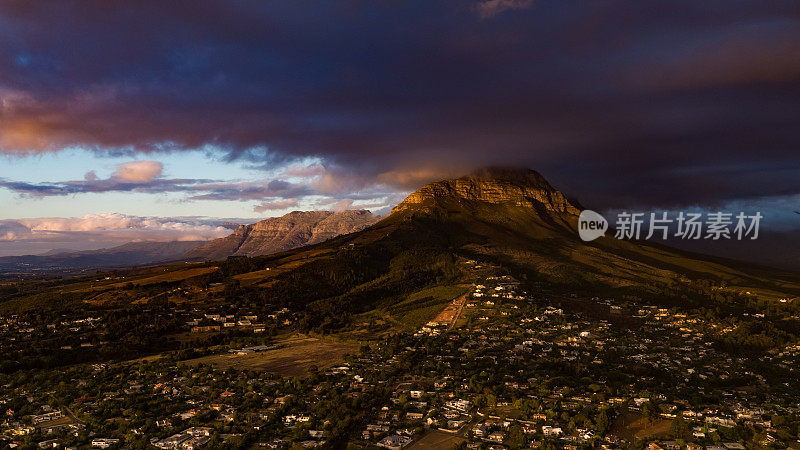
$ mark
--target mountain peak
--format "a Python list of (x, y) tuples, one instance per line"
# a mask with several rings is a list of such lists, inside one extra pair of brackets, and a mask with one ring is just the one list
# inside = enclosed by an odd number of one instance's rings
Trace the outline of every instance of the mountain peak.
[(580, 211), (580, 205), (567, 199), (564, 194), (552, 187), (543, 176), (534, 170), (526, 169), (495, 167), (487, 167), (475, 171), (462, 177), (429, 183), (411, 194), (391, 212), (395, 212), (422, 207), (438, 205), (449, 201), (490, 203), (521, 207), (544, 208), (549, 211), (577, 215)]

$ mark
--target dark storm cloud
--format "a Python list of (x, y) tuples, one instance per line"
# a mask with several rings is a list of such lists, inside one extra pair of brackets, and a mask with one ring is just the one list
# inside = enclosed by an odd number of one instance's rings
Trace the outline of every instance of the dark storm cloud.
[(192, 192), (214, 180), (192, 179), (157, 179), (141, 183), (135, 183), (113, 180), (81, 180), (50, 183), (32, 183), (7, 180), (0, 178), (0, 187), (8, 189), (24, 197), (34, 197), (63, 196), (75, 194), (115, 192), (129, 192), (150, 193), (154, 194), (170, 192)]
[[(0, 145), (6, 153), (52, 151), (80, 145), (115, 154), (214, 146), (251, 165), (289, 161), (314, 154), (338, 168), (336, 184), (354, 176), (362, 186), (373, 182), (408, 190), (427, 180), (489, 164), (533, 166), (585, 203), (607, 206), (699, 203), (800, 193), (800, 156), (800, 12), (793, 1), (727, 1), (616, 2), (489, 0), (437, 2), (144, 2), (3, 2), (0, 9)], [(222, 198), (238, 194), (227, 187), (204, 194)], [(259, 186), (253, 195), (273, 194), (276, 186)], [(304, 192), (284, 192), (281, 199)]]

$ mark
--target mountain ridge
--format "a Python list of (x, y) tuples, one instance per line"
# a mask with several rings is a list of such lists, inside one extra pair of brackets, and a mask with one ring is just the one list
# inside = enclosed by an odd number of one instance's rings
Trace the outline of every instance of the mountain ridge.
[(183, 256), (187, 259), (203, 259), (207, 260), (220, 259), (230, 256), (258, 256), (288, 250), (302, 246), (318, 243), (339, 235), (362, 230), (379, 219), (367, 210), (348, 210), (339, 212), (325, 211), (293, 211), (283, 216), (266, 219), (252, 224), (239, 226), (231, 235), (210, 241), (191, 250)]
[(392, 210), (393, 213), (409, 209), (439, 205), (443, 202), (452, 201), (480, 202), (509, 205), (521, 207), (542, 207), (550, 211), (576, 215), (580, 213), (581, 207), (576, 201), (568, 199), (563, 193), (553, 188), (543, 176), (534, 170), (493, 167), (488, 167), (459, 178), (442, 180), (430, 183), (413, 192)]

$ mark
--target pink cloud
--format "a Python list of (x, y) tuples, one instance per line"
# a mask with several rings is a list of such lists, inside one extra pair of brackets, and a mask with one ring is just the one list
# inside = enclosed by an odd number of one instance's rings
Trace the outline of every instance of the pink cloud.
[(208, 223), (198, 219), (191, 219), (133, 216), (116, 213), (105, 213), (73, 217), (30, 218), (0, 221), (0, 241), (12, 241), (29, 240), (59, 242), (72, 241), (98, 241), (123, 243), (133, 241), (172, 241), (206, 240), (225, 236), (232, 231), (217, 224)]
[(289, 199), (274, 201), (264, 201), (257, 205), (253, 208), (255, 212), (261, 213), (266, 211), (281, 210), (288, 208), (296, 207), (298, 204), (298, 200), (294, 198)]
[(111, 178), (122, 182), (139, 183), (147, 183), (160, 176), (163, 170), (163, 165), (161, 162), (149, 160), (143, 160), (139, 161), (133, 161), (119, 164), (116, 171), (112, 174)]
[(331, 209), (334, 211), (343, 211), (348, 210), (354, 208), (352, 208), (354, 201), (350, 199), (343, 199), (331, 205)]

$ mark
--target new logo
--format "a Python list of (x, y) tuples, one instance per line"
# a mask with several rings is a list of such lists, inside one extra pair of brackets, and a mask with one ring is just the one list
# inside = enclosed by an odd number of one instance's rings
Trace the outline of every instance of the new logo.
[(592, 241), (604, 235), (608, 228), (608, 223), (602, 215), (596, 212), (589, 210), (584, 210), (579, 214), (578, 227), (579, 237), (584, 241)]

